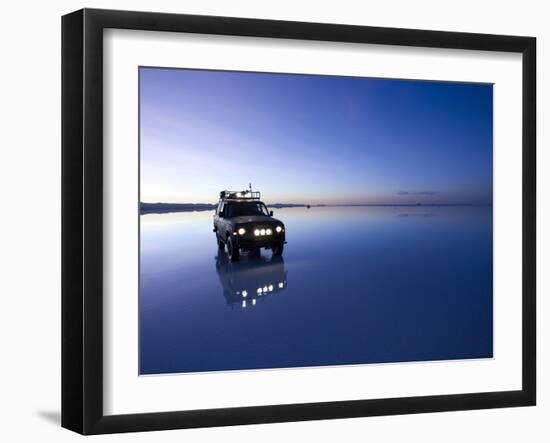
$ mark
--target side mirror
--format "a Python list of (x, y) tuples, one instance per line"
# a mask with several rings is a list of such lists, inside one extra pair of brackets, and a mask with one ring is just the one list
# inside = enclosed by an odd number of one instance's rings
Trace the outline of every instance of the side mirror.
[(270, 210), (269, 213), (270, 216), (273, 216), (273, 210)]

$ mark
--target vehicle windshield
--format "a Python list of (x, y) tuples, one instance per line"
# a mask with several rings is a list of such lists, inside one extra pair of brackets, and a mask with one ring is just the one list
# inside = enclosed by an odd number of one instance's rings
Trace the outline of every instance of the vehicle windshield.
[(257, 215), (269, 215), (266, 207), (264, 203), (258, 202), (242, 202), (244, 203), (229, 204), (226, 209), (226, 217), (250, 216)]

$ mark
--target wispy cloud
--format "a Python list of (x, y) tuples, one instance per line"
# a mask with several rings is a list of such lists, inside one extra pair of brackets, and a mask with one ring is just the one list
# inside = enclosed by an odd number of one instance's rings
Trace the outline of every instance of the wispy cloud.
[(422, 195), (426, 196), (435, 195), (439, 194), (439, 192), (435, 191), (399, 191), (398, 190), (397, 195)]

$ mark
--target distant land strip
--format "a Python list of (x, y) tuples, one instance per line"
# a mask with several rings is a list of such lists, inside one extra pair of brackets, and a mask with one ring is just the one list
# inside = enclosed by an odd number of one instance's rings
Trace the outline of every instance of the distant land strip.
[[(320, 207), (420, 207), (452, 207), (471, 206), (475, 207), (488, 206), (493, 206), (490, 204), (475, 204), (471, 203), (455, 204), (444, 204), (436, 203), (432, 204), (414, 203), (406, 204), (400, 203), (392, 204), (388, 203), (370, 204), (315, 204), (311, 205), (303, 204), (288, 204), (276, 203), (274, 204), (266, 204), (267, 207), (276, 209), (285, 208)], [(218, 204), (198, 203), (152, 203), (140, 202), (140, 214), (158, 214), (180, 212), (214, 211)]]
[[(186, 212), (209, 211), (216, 210), (217, 204), (199, 203), (148, 203), (140, 202), (140, 214), (156, 214), (176, 212)], [(278, 203), (274, 204), (266, 204), (267, 207), (276, 208), (283, 208), (306, 207), (306, 204), (287, 204)], [(327, 205), (308, 205), (312, 207), (321, 207)]]

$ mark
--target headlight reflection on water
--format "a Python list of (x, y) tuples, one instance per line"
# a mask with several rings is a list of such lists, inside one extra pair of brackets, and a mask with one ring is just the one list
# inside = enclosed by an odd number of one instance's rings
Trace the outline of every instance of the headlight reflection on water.
[[(256, 292), (259, 295), (265, 294), (274, 290), (274, 286), (271, 284), (268, 286), (266, 286), (258, 288)], [(282, 288), (284, 287), (284, 283), (283, 282), (279, 282), (281, 283), (278, 283), (278, 288)]]
[[(244, 308), (251, 306), (255, 306), (258, 302), (254, 296), (248, 303), (246, 299), (249, 294), (247, 290), (243, 290), (241, 291), (236, 291), (237, 295), (241, 294), (242, 298), (241, 303), (241, 307)], [(270, 284), (265, 286), (257, 288), (256, 291), (256, 296), (259, 297), (265, 295), (274, 291), (275, 287), (273, 284)], [(283, 289), (285, 285), (285, 281), (277, 283), (277, 289)]]

